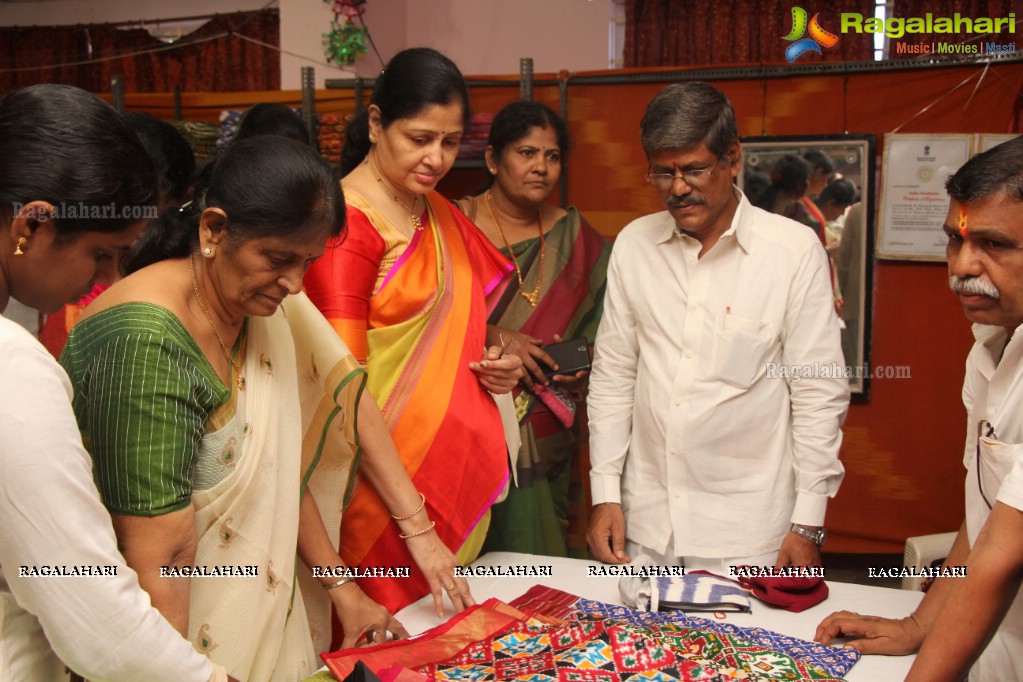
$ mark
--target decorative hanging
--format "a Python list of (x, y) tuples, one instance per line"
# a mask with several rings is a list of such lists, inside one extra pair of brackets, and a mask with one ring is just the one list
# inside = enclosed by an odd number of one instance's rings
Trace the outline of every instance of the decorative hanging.
[(324, 2), (331, 2), (332, 10), (335, 16), (331, 23), (331, 31), (323, 34), (323, 43), (327, 60), (342, 66), (350, 65), (367, 51), (367, 29), (363, 26), (356, 26), (355, 18), (361, 16), (365, 11), (366, 0), (324, 0)]

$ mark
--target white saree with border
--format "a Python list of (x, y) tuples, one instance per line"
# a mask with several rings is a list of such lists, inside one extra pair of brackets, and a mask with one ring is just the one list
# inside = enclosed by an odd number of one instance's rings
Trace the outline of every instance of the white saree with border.
[(191, 577), (188, 637), (198, 650), (225, 667), (230, 675), (246, 682), (293, 682), (313, 674), (320, 666), (318, 654), (328, 649), (331, 635), (330, 602), (325, 591), (296, 553), (301, 494), (313, 494), (335, 550), (338, 546), (340, 521), (358, 461), (356, 413), (366, 376), (331, 327), (304, 294), (288, 297), (273, 317), (249, 319), (244, 350), (245, 389), (236, 392), (238, 403), (229, 423), (203, 435), (203, 449), (228, 453), (221, 458), (234, 470), (212, 488), (193, 492), (198, 539), (196, 565), (200, 567), (255, 567), (257, 577)]

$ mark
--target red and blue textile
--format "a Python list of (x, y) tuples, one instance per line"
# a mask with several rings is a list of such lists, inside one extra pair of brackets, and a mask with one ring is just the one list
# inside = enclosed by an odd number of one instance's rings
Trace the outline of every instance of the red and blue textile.
[(361, 649), (352, 649), (322, 655), (332, 673), (342, 680), (360, 659), (385, 681), (416, 682), (423, 680), (500, 680), (626, 682), (673, 680), (688, 682), (761, 682), (771, 680), (807, 680), (839, 682), (859, 656), (756, 628), (743, 628), (687, 616), (681, 612), (647, 613), (584, 599), (538, 585), (508, 605), (493, 599), (462, 612), (442, 625), (414, 639), (390, 642)]

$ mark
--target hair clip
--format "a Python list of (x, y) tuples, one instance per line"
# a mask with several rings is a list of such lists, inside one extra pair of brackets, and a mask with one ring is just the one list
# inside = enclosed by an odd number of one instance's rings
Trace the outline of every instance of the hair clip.
[(182, 213), (192, 206), (193, 201), (189, 199), (189, 201), (181, 205), (178, 210)]

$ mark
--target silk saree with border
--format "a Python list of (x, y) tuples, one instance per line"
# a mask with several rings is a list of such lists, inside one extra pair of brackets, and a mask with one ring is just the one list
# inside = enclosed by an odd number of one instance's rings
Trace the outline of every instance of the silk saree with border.
[[(500, 294), (512, 267), (472, 224), (436, 192), (429, 194), (422, 230), (409, 237), (379, 214), (357, 192), (347, 191), (348, 234), (342, 244), (332, 244), (306, 275), (306, 291), (368, 372), (368, 389), (378, 403), (404, 465), (416, 488), (425, 495), (428, 513), (441, 540), (466, 563), (479, 553), (491, 506), (501, 493), (509, 475), (507, 449), (497, 406), (467, 365), (482, 358), (489, 298)], [(430, 592), (426, 578), (416, 569), (396, 523), (375, 491), (358, 478), (352, 499), (344, 514), (340, 555), (351, 566), (412, 566), (410, 578), (375, 578), (358, 581), (368, 595), (394, 612)]]

